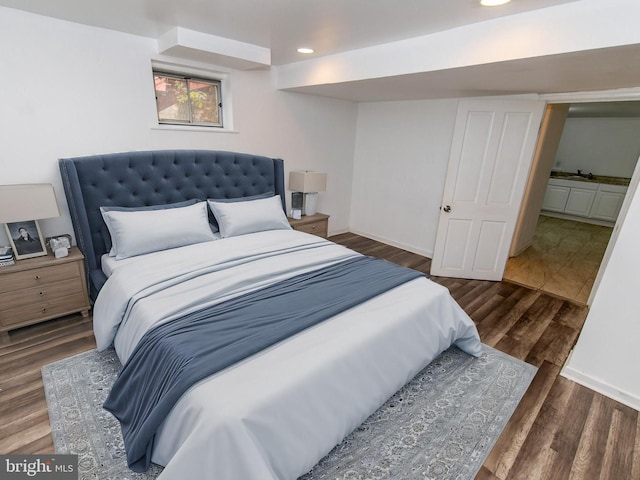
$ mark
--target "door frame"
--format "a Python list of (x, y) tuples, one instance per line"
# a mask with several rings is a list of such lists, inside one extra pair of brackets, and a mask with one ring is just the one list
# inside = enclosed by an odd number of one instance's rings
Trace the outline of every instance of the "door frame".
[[(540, 100), (544, 100), (546, 104), (567, 103), (608, 102), (640, 101), (640, 87), (612, 90), (585, 92), (575, 92), (555, 94), (543, 94), (539, 96)], [(617, 233), (623, 225), (629, 205), (633, 197), (636, 193), (638, 184), (640, 181), (640, 157), (636, 165), (621, 211), (615, 224), (613, 232), (600, 265), (596, 278), (587, 302), (587, 306), (591, 305), (596, 294), (603, 275), (616, 243), (618, 235)], [(534, 174), (533, 167), (529, 174), (530, 178)], [(539, 136), (538, 143), (543, 140)], [(525, 202), (524, 196), (521, 205)]]

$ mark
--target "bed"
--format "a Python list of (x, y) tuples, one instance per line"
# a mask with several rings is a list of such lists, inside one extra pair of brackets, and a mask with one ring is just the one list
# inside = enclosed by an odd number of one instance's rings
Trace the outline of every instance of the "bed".
[[(241, 153), (197, 150), (172, 150), (122, 153), (60, 160), (60, 169), (77, 242), (85, 257), (88, 284), (94, 306), (94, 331), (99, 350), (113, 345), (124, 367), (105, 406), (121, 420), (130, 468), (143, 472), (151, 461), (164, 467), (159, 479), (228, 479), (293, 480), (309, 471), (320, 459), (439, 354), (453, 344), (472, 355), (480, 355), (481, 345), (474, 324), (444, 288), (422, 275), (382, 261), (370, 259), (325, 239), (290, 229), (286, 216), (283, 160)], [(150, 397), (156, 402), (149, 414), (156, 423), (130, 418), (131, 410), (145, 410)], [(172, 351), (187, 352), (178, 369)], [(166, 389), (176, 398), (164, 404)], [(165, 410), (156, 417), (159, 404)]]

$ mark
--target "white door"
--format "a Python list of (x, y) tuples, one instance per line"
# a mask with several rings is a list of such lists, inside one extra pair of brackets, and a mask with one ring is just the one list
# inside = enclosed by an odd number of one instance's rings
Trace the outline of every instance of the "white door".
[(459, 104), (447, 173), (431, 271), (432, 275), (475, 279), (502, 280), (510, 246), (530, 168), (545, 104), (541, 101), (463, 100)]

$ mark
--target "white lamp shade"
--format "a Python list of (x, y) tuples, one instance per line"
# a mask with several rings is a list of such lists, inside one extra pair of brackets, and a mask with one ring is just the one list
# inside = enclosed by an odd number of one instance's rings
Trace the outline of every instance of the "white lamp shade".
[(19, 185), (0, 185), (0, 223), (9, 223), (55, 217), (60, 215), (58, 208), (54, 190), (52, 184), (21, 184)]
[(291, 171), (289, 175), (289, 190), (306, 193), (311, 192), (320, 192), (326, 190), (327, 175), (324, 173), (309, 171)]

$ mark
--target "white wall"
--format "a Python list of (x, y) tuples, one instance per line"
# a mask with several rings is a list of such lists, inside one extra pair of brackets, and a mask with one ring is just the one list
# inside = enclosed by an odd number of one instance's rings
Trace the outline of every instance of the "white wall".
[[(359, 104), (354, 171), (351, 226), (353, 231), (388, 243), (431, 256), (435, 239), (438, 216), (458, 100), (431, 100), (427, 101), (367, 103)], [(640, 195), (636, 195), (621, 229), (620, 235), (574, 352), (563, 373), (568, 377), (640, 410), (640, 385), (638, 379), (640, 324), (638, 317), (640, 305), (638, 274), (640, 262), (636, 247), (640, 244)]]
[(525, 191), (510, 250), (509, 257), (516, 256), (532, 245), (549, 179), (549, 172), (552, 167), (561, 138), (569, 106), (568, 104), (551, 104), (546, 107), (541, 126), (528, 181)]
[(640, 269), (640, 257), (637, 252), (640, 241), (640, 195), (636, 188), (639, 181), (640, 169), (637, 169), (628, 195), (632, 195), (624, 221), (618, 232), (618, 237), (594, 298), (582, 331), (571, 356), (563, 371), (563, 375), (632, 407), (640, 411), (640, 349), (638, 345), (640, 338), (640, 303), (638, 273)]
[(456, 99), (366, 103), (359, 104), (351, 211), (351, 231), (430, 257), (434, 248), (439, 212), (458, 103)]
[[(270, 71), (230, 71), (235, 133), (170, 131), (153, 129), (156, 117), (150, 59), (157, 57), (155, 41), (149, 39), (57, 20), (0, 7), (0, 91), (2, 146), (0, 157), (0, 184), (48, 182), (54, 184), (62, 216), (56, 219), (42, 220), (41, 225), (45, 236), (69, 232), (72, 228), (59, 175), (57, 159), (63, 157), (160, 148), (196, 148), (240, 151), (283, 158), (286, 170), (313, 169), (328, 172), (328, 191), (319, 195), (319, 210), (331, 215), (330, 232), (348, 230), (357, 107), (355, 103), (277, 91), (272, 87)], [(7, 243), (3, 229), (0, 233), (0, 245)]]
[(554, 169), (564, 171), (575, 172), (579, 169), (586, 173), (630, 178), (633, 173), (637, 159), (640, 154), (640, 118), (568, 118), (565, 125), (556, 157)]

